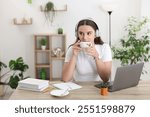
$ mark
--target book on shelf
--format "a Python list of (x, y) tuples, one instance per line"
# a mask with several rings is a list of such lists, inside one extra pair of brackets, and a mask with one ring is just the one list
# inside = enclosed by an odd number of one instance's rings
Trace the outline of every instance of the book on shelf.
[(44, 80), (33, 78), (29, 78), (19, 81), (18, 86), (19, 89), (22, 89), (36, 91), (41, 91), (48, 87), (49, 85), (49, 81), (48, 80)]

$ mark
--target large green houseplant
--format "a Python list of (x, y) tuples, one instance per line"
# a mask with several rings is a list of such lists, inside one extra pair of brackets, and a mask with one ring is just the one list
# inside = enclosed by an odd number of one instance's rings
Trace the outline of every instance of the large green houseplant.
[[(29, 68), (27, 64), (25, 64), (22, 57), (20, 57), (15, 60), (10, 60), (9, 63), (9, 70), (3, 74), (0, 75), (0, 85), (8, 85), (12, 88), (16, 88), (18, 85), (18, 83), (19, 81), (24, 79), (28, 77), (24, 77), (24, 72)], [(0, 71), (1, 73), (2, 69), (7, 67), (7, 65), (0, 61)]]
[(116, 59), (120, 60), (121, 64), (124, 65), (131, 64), (135, 64), (141, 61), (148, 62), (150, 58), (150, 31), (147, 26), (149, 21), (148, 18), (144, 17), (141, 19), (140, 20), (134, 17), (130, 17), (128, 20), (128, 22), (127, 26), (125, 26), (126, 35), (121, 39), (121, 45), (117, 46), (113, 46), (112, 48), (113, 54), (113, 58)]

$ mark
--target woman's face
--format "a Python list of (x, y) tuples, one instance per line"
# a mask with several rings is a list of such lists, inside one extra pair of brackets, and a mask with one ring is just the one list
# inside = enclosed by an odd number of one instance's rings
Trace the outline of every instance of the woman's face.
[(81, 25), (83, 26), (79, 26), (78, 31), (78, 36), (81, 41), (83, 41), (88, 42), (86, 41), (94, 42), (95, 35), (95, 31), (91, 26), (87, 25)]

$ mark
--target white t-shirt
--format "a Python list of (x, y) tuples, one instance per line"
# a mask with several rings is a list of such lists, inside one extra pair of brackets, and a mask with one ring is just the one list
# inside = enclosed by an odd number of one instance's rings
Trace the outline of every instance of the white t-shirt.
[[(94, 58), (91, 56), (86, 54), (86, 52), (82, 51), (78, 54), (76, 64), (73, 76), (73, 79), (76, 81), (97, 81), (101, 80), (101, 79), (97, 72), (96, 64)], [(108, 44), (104, 44), (102, 45), (95, 45), (95, 47), (99, 55), (99, 58), (104, 62), (108, 61), (112, 61), (112, 59), (111, 50)], [(73, 54), (73, 51), (71, 46), (66, 53), (65, 62), (69, 62)]]

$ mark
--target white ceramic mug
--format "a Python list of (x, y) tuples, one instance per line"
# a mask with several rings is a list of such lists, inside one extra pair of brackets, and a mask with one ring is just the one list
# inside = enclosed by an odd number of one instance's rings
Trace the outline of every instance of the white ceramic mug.
[(93, 44), (90, 42), (80, 42), (80, 47), (83, 48), (87, 48), (91, 46)]

